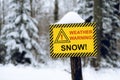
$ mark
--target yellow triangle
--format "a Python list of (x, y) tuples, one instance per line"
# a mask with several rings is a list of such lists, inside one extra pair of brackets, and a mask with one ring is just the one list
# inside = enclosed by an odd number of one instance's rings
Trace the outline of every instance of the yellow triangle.
[(69, 43), (70, 41), (66, 34), (63, 30), (62, 28), (61, 28), (55, 40), (55, 43)]

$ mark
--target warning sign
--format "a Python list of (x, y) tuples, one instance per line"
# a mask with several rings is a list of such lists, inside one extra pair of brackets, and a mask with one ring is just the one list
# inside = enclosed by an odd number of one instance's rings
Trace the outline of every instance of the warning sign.
[(82, 23), (78, 24), (56, 24), (50, 25), (50, 53), (51, 57), (55, 58), (60, 57), (81, 57), (96, 56), (97, 54), (97, 46), (96, 31), (96, 24), (94, 23)]
[(66, 34), (63, 30), (62, 28), (61, 28), (55, 40), (55, 43), (69, 43), (70, 41)]

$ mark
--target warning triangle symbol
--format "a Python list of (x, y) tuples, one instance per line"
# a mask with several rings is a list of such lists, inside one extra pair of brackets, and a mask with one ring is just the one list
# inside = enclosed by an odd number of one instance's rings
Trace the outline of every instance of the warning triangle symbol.
[(63, 30), (62, 28), (61, 28), (55, 40), (55, 43), (69, 43), (70, 41), (66, 34)]

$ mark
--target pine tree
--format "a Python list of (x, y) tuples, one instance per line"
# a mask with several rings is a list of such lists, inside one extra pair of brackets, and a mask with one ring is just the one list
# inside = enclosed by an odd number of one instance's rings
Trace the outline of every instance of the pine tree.
[(78, 5), (76, 9), (75, 9), (78, 13), (78, 15), (79, 13), (81, 17), (87, 22), (93, 22), (93, 0), (79, 0), (78, 3)]
[(3, 28), (2, 31), (2, 38), (4, 42), (4, 43), (7, 48), (6, 53), (7, 51), (6, 60), (7, 61), (17, 65), (19, 63), (23, 64), (26, 63), (30, 64), (31, 62), (35, 66), (37, 61), (41, 61), (42, 59), (41, 55), (41, 51), (38, 40), (39, 38), (37, 26), (37, 21), (33, 18), (30, 16), (30, 4), (29, 0), (10, 0), (8, 6), (9, 10), (6, 17), (5, 18), (6, 23)]
[[(119, 18), (120, 13), (119, 9), (120, 1), (118, 0), (102, 0), (102, 3), (99, 4), (102, 4), (102, 8), (101, 6), (102, 12), (102, 26), (101, 39), (100, 44), (101, 42), (101, 46), (100, 50), (101, 54), (100, 54), (101, 56), (102, 64), (101, 66), (109, 66), (118, 67), (119, 65), (118, 66), (119, 59), (120, 55), (119, 57), (119, 52), (117, 50), (117, 45), (116, 43), (119, 38), (120, 38), (120, 34), (117, 30), (119, 29), (120, 25), (120, 16)], [(92, 22), (93, 20), (93, 16), (94, 18), (93, 14), (94, 10), (93, 12), (93, 0), (79, 0), (78, 3), (77, 9), (76, 10), (75, 8), (76, 12), (77, 10), (81, 17), (87, 21), (85, 22)], [(105, 63), (106, 61), (106, 64), (104, 65), (103, 63)]]
[(4, 15), (6, 15), (2, 13), (4, 13), (4, 8), (5, 4), (4, 6), (4, 0), (0, 0), (0, 64), (5, 64), (5, 59), (6, 51), (5, 53), (6, 49), (1, 39), (1, 30), (4, 23)]
[[(120, 57), (118, 52), (117, 50), (117, 46), (116, 41), (120, 38), (119, 34), (120, 34), (118, 31), (117, 33), (117, 28), (118, 30), (120, 26), (120, 22), (119, 24), (120, 20), (118, 14), (119, 14), (119, 10), (117, 10), (115, 6), (119, 4), (120, 4), (119, 0), (107, 0), (109, 1), (103, 0), (103, 9), (102, 7), (103, 11), (103, 31), (102, 36), (103, 38), (101, 42), (102, 44), (101, 51), (101, 55), (103, 59), (104, 60), (108, 63), (110, 63), (106, 65), (109, 66), (117, 67), (120, 66), (119, 64), (118, 66), (119, 58)], [(103, 66), (105, 66), (104, 64)]]

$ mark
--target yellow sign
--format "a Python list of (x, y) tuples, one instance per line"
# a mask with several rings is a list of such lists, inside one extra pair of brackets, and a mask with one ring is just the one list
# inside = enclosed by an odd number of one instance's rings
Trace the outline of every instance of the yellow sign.
[(62, 57), (81, 57), (96, 56), (97, 54), (97, 46), (96, 31), (96, 24), (94, 23), (80, 23), (75, 24), (56, 24), (50, 25), (50, 53), (51, 57), (55, 58)]

